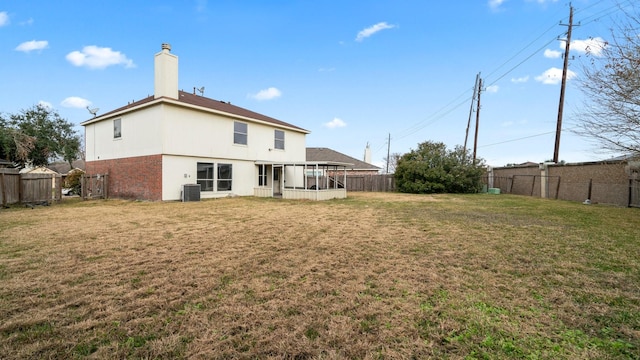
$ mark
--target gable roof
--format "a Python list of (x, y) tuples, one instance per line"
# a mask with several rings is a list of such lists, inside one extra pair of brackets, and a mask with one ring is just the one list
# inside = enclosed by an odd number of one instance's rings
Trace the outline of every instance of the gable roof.
[(118, 116), (150, 106), (162, 103), (169, 103), (190, 108), (217, 113), (249, 121), (266, 123), (293, 130), (305, 133), (309, 133), (309, 131), (286, 122), (234, 105), (230, 103), (201, 96), (183, 91), (179, 91), (179, 99), (174, 99), (166, 97), (155, 98), (153, 95), (106, 113), (83, 122), (80, 125), (84, 126), (92, 123), (101, 121), (111, 117)]
[(348, 167), (349, 170), (364, 170), (377, 171), (381, 169), (381, 168), (336, 151), (328, 148), (320, 147), (322, 148), (310, 147), (306, 149), (306, 160), (315, 162), (320, 161), (346, 163), (354, 164), (350, 168)]

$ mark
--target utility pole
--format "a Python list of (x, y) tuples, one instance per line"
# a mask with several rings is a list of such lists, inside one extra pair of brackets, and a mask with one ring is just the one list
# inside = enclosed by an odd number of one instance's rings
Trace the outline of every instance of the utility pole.
[(559, 151), (561, 132), (562, 126), (563, 110), (568, 66), (570, 47), (571, 38), (573, 23), (573, 8), (570, 3), (570, 9), (569, 24), (564, 26), (568, 26), (567, 37), (565, 46), (564, 61), (560, 96), (558, 113), (556, 133), (553, 161), (554, 163), (558, 163), (559, 159)]
[(386, 174), (390, 173), (389, 172), (390, 153), (390, 134), (389, 132), (388, 139), (388, 146), (387, 157), (386, 170)]
[(473, 165), (477, 164), (476, 163), (477, 145), (478, 133), (479, 129), (480, 107), (480, 102), (482, 87), (482, 79), (480, 78), (478, 83), (477, 96), (477, 107), (476, 116), (475, 135), (474, 139), (473, 160)]
[(467, 146), (467, 141), (469, 132), (470, 124), (473, 112), (474, 107), (474, 103), (476, 99), (476, 96), (478, 88), (478, 84), (480, 77), (480, 73), (478, 73), (476, 77), (474, 88), (473, 95), (470, 107), (468, 122), (466, 130), (464, 145), (463, 150), (465, 156), (466, 156)]

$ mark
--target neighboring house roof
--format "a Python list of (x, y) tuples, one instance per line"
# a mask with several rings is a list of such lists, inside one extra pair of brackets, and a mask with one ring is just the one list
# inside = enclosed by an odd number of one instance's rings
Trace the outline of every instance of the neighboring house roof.
[(60, 174), (56, 171), (48, 168), (44, 166), (37, 166), (39, 167), (31, 168), (25, 168), (20, 171), (20, 173), (28, 173), (39, 174), (37, 173), (46, 174)]
[(155, 98), (153, 95), (138, 101), (134, 102), (81, 123), (81, 125), (86, 125), (103, 120), (110, 117), (123, 115), (128, 112), (135, 111), (145, 107), (165, 102), (192, 108), (211, 111), (242, 119), (268, 123), (271, 124), (305, 133), (309, 133), (309, 131), (291, 124), (233, 105), (229, 102), (220, 101), (190, 93), (183, 91), (179, 91), (179, 100), (166, 97)]
[(80, 159), (81, 160), (76, 160), (72, 162), (73, 168), (70, 166), (68, 162), (55, 162), (47, 166), (48, 168), (57, 172), (61, 174), (66, 174), (73, 169), (85, 170), (85, 161)]
[(322, 161), (354, 164), (350, 167), (347, 167), (347, 170), (362, 170), (377, 171), (381, 169), (381, 168), (336, 151), (328, 148), (319, 148), (311, 147), (306, 149), (306, 161)]

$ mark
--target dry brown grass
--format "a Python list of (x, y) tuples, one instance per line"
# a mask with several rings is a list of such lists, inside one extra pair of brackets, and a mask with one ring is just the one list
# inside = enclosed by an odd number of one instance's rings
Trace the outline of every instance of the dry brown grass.
[(316, 202), (250, 198), (229, 198), (191, 203), (156, 203), (121, 201), (68, 201), (51, 207), (0, 209), (0, 358), (258, 358), (332, 359), (413, 358), (638, 358), (640, 354), (640, 217), (637, 209), (622, 209), (499, 195), (429, 196), (395, 194), (353, 193), (347, 200)]

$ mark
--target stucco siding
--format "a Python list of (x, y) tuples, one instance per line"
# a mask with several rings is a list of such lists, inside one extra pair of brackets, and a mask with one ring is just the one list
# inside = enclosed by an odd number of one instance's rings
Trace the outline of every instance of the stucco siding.
[[(85, 125), (86, 161), (117, 159), (158, 154), (162, 153), (162, 143), (163, 117), (160, 105), (139, 111), (130, 112), (122, 116), (109, 118), (95, 123)], [(121, 138), (114, 138), (114, 122), (117, 118), (121, 120)]]
[(225, 197), (228, 196), (252, 196), (254, 193), (254, 187), (257, 181), (257, 176), (256, 167), (253, 161), (232, 160), (228, 159), (166, 155), (162, 157), (163, 161), (162, 171), (163, 184), (162, 195), (162, 200), (180, 200), (182, 185), (187, 184), (197, 184), (197, 163), (232, 164), (232, 191), (201, 191), (201, 199)]
[[(165, 109), (165, 115), (167, 119), (174, 119), (170, 122), (166, 122), (162, 137), (163, 141), (163, 154), (245, 160), (292, 161), (304, 161), (306, 144), (305, 139), (305, 134), (285, 129), (278, 129), (285, 131), (285, 150), (274, 150), (274, 126), (239, 119), (235, 119), (212, 113), (192, 110), (170, 105), (164, 105)], [(234, 121), (247, 123), (247, 145), (234, 144)]]

